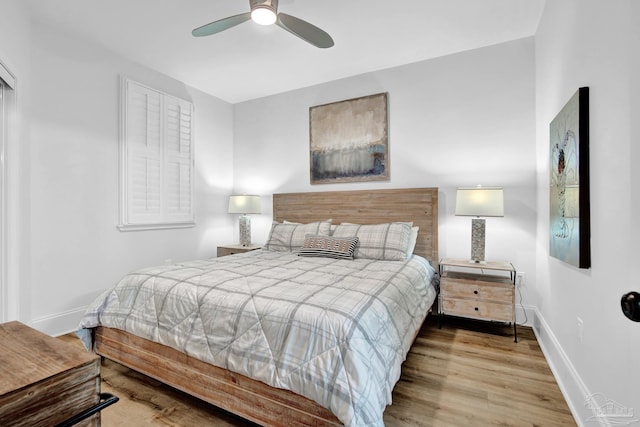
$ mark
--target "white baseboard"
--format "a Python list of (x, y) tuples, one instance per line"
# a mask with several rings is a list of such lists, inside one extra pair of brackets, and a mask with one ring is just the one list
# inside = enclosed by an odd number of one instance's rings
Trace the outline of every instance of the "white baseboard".
[(527, 326), (533, 328), (536, 311), (536, 307), (532, 306), (527, 306), (517, 303), (516, 306), (516, 321), (517, 325)]
[(532, 327), (545, 357), (576, 422), (579, 427), (594, 427), (598, 426), (611, 427), (606, 418), (594, 418), (594, 412), (587, 406), (587, 402), (591, 400), (591, 394), (550, 328), (537, 308), (534, 308), (535, 313), (532, 317), (534, 321)]
[(79, 323), (86, 311), (87, 307), (77, 309), (73, 310), (35, 319), (29, 323), (29, 326), (50, 336), (60, 336), (71, 332), (75, 332), (78, 328)]

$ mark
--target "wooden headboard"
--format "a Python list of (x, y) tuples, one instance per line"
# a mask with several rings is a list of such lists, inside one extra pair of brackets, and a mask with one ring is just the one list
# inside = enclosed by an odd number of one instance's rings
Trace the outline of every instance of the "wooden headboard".
[(345, 222), (364, 224), (372, 224), (402, 221), (411, 221), (420, 228), (414, 253), (429, 259), (436, 269), (439, 261), (438, 254), (438, 188), (410, 188), (408, 189), (360, 190), (352, 191), (288, 193), (273, 194), (273, 211), (274, 221), (309, 222), (332, 219), (334, 224)]

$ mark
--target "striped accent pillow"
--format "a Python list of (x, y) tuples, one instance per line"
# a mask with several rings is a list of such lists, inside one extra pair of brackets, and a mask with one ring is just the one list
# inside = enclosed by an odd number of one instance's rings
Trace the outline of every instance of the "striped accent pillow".
[(331, 223), (330, 221), (320, 221), (306, 224), (288, 224), (273, 222), (268, 240), (264, 248), (271, 251), (288, 252), (297, 252), (303, 245), (307, 234), (322, 235), (329, 236)]
[(299, 256), (316, 257), (323, 257), (353, 260), (354, 252), (358, 241), (358, 237), (352, 237), (338, 238), (326, 236), (312, 235), (307, 235), (304, 242), (303, 246), (298, 253)]
[(355, 236), (359, 238), (359, 243), (354, 254), (354, 258), (363, 258), (381, 260), (406, 260), (410, 254), (408, 254), (411, 231), (411, 227), (410, 223), (395, 222), (372, 225), (346, 224), (338, 225), (331, 236), (341, 238), (349, 236)]

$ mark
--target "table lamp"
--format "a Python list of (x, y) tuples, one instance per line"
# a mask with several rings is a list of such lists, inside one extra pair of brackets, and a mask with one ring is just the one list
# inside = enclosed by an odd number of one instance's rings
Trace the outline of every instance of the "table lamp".
[(261, 201), (259, 196), (253, 195), (232, 195), (229, 199), (228, 213), (233, 214), (241, 214), (239, 218), (239, 235), (240, 245), (245, 246), (251, 246), (251, 233), (250, 216), (247, 214), (257, 214), (261, 213)]
[(460, 216), (473, 216), (477, 217), (472, 220), (471, 263), (486, 263), (485, 258), (485, 220), (479, 217), (504, 217), (504, 211), (503, 191), (502, 187), (478, 187), (459, 187), (457, 190), (455, 215)]

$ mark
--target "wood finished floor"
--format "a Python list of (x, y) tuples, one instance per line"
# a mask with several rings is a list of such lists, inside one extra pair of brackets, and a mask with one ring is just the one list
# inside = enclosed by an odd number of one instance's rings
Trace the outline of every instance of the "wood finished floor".
[[(512, 328), (499, 325), (456, 319), (446, 319), (440, 330), (433, 315), (423, 326), (403, 366), (402, 375), (393, 392), (393, 404), (385, 410), (384, 419), (385, 427), (474, 426), (576, 426), (575, 422), (554, 378), (531, 329), (518, 327), (519, 343), (513, 343)], [(254, 425), (208, 404), (108, 360), (102, 364), (102, 391), (114, 394), (120, 398), (119, 402), (102, 411), (102, 425), (106, 427), (127, 426), (175, 426), (186, 427), (219, 426), (242, 427)], [(80, 343), (74, 335), (64, 335), (61, 339)]]

